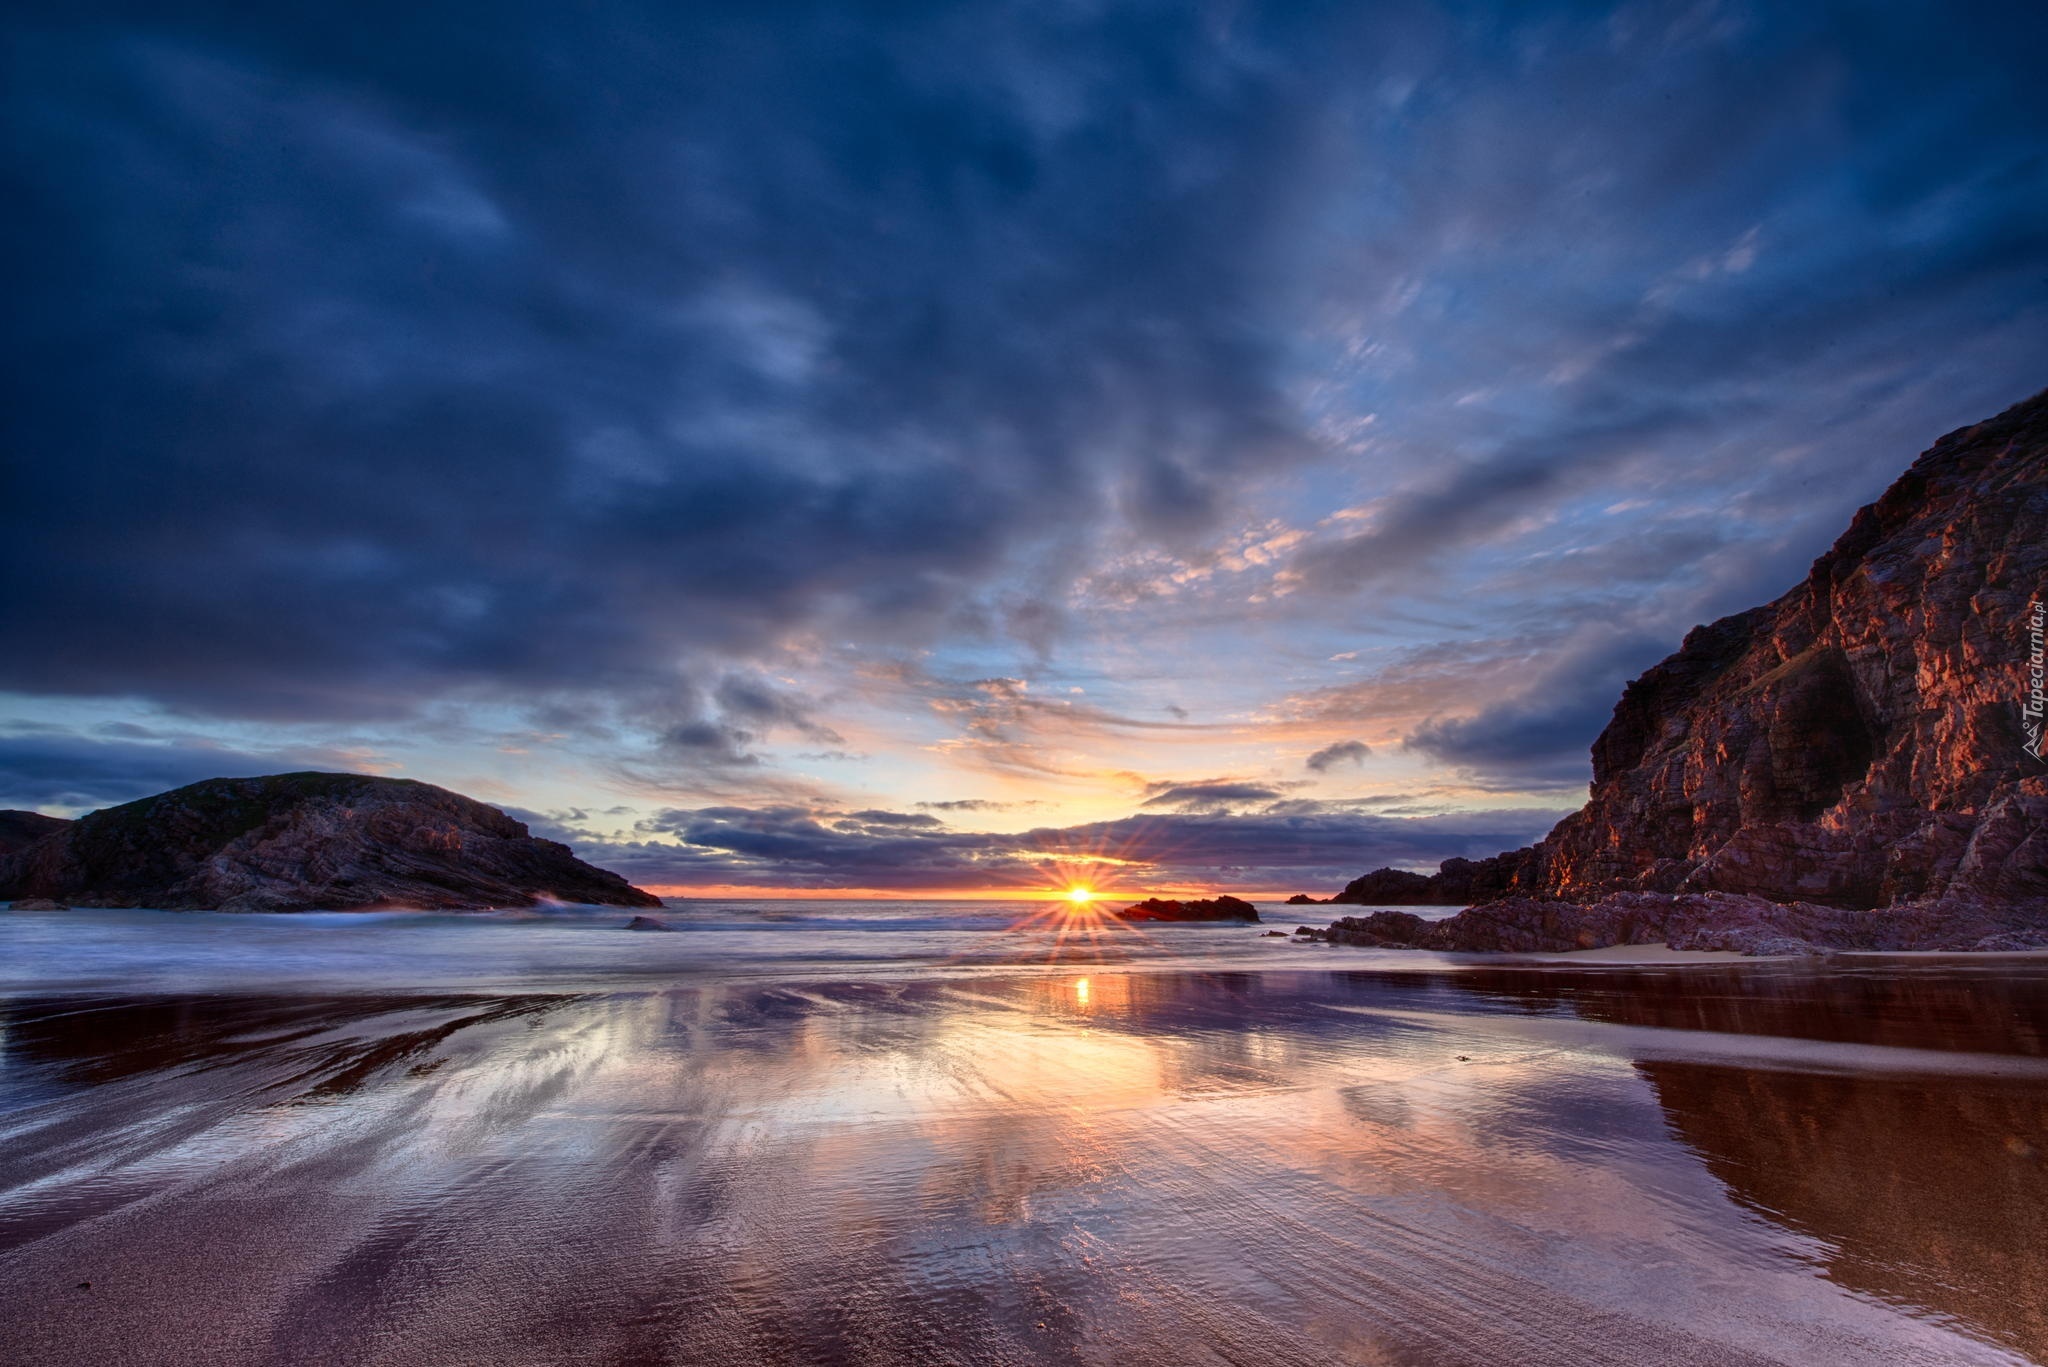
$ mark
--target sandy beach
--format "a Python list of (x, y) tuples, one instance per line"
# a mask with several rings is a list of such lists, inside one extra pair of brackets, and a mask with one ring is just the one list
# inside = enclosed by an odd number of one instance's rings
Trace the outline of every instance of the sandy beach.
[[(918, 953), (862, 970), (788, 970), (711, 950), (738, 929), (659, 938), (695, 945), (696, 972), (553, 985), (261, 989), (253, 964), (203, 992), (127, 991), (9, 988), (0, 1079), (0, 1294), (11, 1307), (0, 1356), (20, 1364), (1069, 1363), (2012, 1363), (2048, 1356), (2048, 978), (2024, 963), (1426, 964), (1422, 956), (1314, 949), (1286, 961), (1242, 931), (1195, 928), (1152, 938), (1161, 961), (966, 964)], [(434, 943), (488, 945), (512, 927), (384, 931), (431, 978)], [(630, 957), (645, 940), (591, 928), (591, 952)], [(278, 934), (321, 944), (311, 924)]]

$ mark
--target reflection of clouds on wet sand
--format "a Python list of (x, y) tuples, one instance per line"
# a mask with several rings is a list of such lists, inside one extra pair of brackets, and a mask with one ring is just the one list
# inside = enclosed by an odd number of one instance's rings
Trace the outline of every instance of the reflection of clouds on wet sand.
[[(1873, 988), (1751, 970), (1689, 976), (1690, 1008), (1668, 973), (1065, 973), (887, 982), (707, 984), (659, 992), (551, 996), (15, 1002), (7, 1011), (0, 1138), (0, 1281), (26, 1361), (195, 1360), (224, 1363), (1270, 1362), (1274, 1363), (2000, 1362), (2001, 1344), (2041, 1352), (2039, 1307), (2013, 1288), (2040, 1284), (2041, 1164), (2007, 1142), (2041, 1117), (2043, 1080), (1817, 1071), (1633, 1058), (1630, 1031), (1842, 1033), (1841, 994)], [(2039, 986), (1925, 979), (1829, 1047), (1912, 1041), (1918, 1051), (2038, 1052)], [(1572, 1024), (1592, 1043), (1501, 1029)]]

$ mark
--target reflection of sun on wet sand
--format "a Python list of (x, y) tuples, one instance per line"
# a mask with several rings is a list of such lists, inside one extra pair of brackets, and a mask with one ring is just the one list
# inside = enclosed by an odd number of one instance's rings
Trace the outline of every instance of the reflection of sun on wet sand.
[(1120, 944), (1145, 944), (1145, 932), (1100, 906), (1099, 894), (1085, 885), (1072, 885), (1045, 904), (1017, 919), (1011, 926), (1012, 931), (1052, 933), (1045, 956), (1049, 962), (1096, 958)]
[[(1804, 965), (1139, 974), (1102, 968), (808, 981), (717, 981), (622, 992), (15, 1001), (8, 1006), (0, 1084), (0, 1294), (10, 1306), (10, 1351), (38, 1364), (139, 1361), (436, 1363), (677, 1362), (1581, 1363), (1996, 1363), (2000, 1344), (2041, 1353), (2041, 1157), (2013, 1145), (2046, 1101), (2043, 985), (1993, 974), (1831, 975)], [(2033, 1072), (2009, 1079), (1843, 1071), (1836, 1058), (1891, 1049), (1901, 1058), (2006, 1056)], [(1638, 1040), (1690, 1034), (1720, 1052), (1704, 1063), (1635, 1055)], [(1731, 1055), (1753, 1037), (1762, 1068)]]

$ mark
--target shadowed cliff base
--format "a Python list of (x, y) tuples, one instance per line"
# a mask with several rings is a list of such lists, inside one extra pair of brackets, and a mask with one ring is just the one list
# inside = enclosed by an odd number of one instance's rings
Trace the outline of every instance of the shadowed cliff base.
[(1483, 950), (1563, 950), (1668, 939), (1698, 948), (2018, 949), (2048, 947), (2048, 767), (2030, 751), (2030, 655), (2048, 586), (2048, 391), (1987, 421), (1944, 436), (1853, 523), (1799, 586), (1773, 603), (1694, 629), (1676, 653), (1629, 684), (1594, 748), (1591, 798), (1536, 845), (1480, 861), (1448, 860), (1435, 876), (1384, 868), (1353, 881), (1333, 901), (1360, 905), (1471, 905), (1473, 909), (1423, 930), (1387, 916), (1341, 921), (1327, 934), (1343, 942)]
[(1396, 909), (1340, 918), (1325, 929), (1300, 928), (1309, 938), (1363, 947), (1468, 952), (1560, 953), (1619, 945), (1666, 945), (1676, 950), (1729, 951), (1754, 955), (1816, 954), (1838, 951), (1883, 952), (1941, 951), (2020, 952), (2048, 950), (2048, 912), (2036, 904), (1935, 903), (1870, 910), (1846, 909), (1731, 894), (1612, 893), (1588, 903), (1530, 897), (1506, 897), (1434, 922)]

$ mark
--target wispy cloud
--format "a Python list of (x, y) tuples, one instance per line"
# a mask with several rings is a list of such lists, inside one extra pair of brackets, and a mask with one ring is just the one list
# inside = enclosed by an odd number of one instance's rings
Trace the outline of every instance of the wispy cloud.
[(1266, 891), (1288, 886), (1330, 890), (1369, 868), (1385, 865), (1432, 867), (1445, 858), (1479, 856), (1530, 842), (1555, 823), (1557, 812), (1516, 810), (1408, 817), (1376, 815), (1348, 807), (1299, 803), (1267, 813), (1180, 812), (1009, 833), (956, 830), (927, 813), (904, 814), (784, 805), (666, 810), (640, 824), (639, 839), (602, 839), (557, 824), (549, 833), (573, 842), (580, 853), (646, 884), (671, 887), (726, 886), (821, 890), (855, 888), (908, 892), (1045, 889), (1062, 883), (1078, 868), (1090, 868), (1101, 885), (1131, 892), (1170, 887), (1226, 887)]

